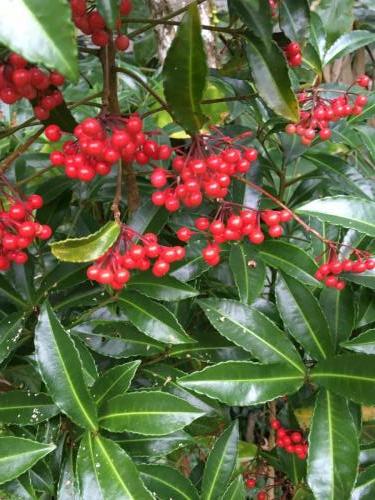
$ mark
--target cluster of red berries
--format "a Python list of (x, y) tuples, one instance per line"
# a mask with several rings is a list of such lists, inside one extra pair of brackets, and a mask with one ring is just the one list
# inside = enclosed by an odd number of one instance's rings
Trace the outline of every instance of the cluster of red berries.
[[(193, 143), (187, 154), (177, 154), (172, 161), (172, 170), (167, 170), (163, 168), (155, 168), (151, 175), (151, 183), (157, 190), (152, 195), (152, 202), (157, 206), (164, 206), (169, 212), (175, 212), (183, 205), (190, 208), (200, 206), (205, 196), (209, 198), (226, 198), (233, 176), (248, 172), (252, 164), (257, 158), (257, 151), (252, 148), (238, 148), (225, 146), (219, 149), (216, 154), (206, 153), (204, 144)], [(173, 180), (169, 185), (168, 180)]]
[(17, 197), (6, 192), (2, 192), (8, 208), (5, 209), (3, 203), (0, 202), (1, 207), (0, 216), (0, 271), (7, 270), (12, 262), (20, 265), (25, 264), (28, 260), (28, 255), (25, 251), (33, 242), (37, 238), (44, 240), (49, 239), (52, 234), (51, 228), (47, 225), (42, 225), (34, 219), (33, 211), (42, 207), (43, 203), (42, 197), (35, 194), (28, 197), (25, 201)]
[[(248, 489), (252, 489), (256, 487), (256, 479), (253, 477), (245, 475), (245, 484)], [(263, 490), (262, 490), (258, 492), (256, 498), (258, 500), (266, 500), (267, 498), (267, 492)]]
[[(97, 9), (88, 8), (87, 4), (87, 0), (71, 0), (72, 17), (75, 24), (80, 31), (85, 34), (91, 36), (91, 40), (93, 44), (99, 47), (105, 47), (109, 43), (111, 36), (111, 32), (107, 29), (106, 24), (104, 19)], [(128, 37), (125, 35), (120, 33), (121, 25), (121, 19), (119, 18), (116, 23), (116, 27), (119, 32), (115, 40), (115, 45), (118, 50), (123, 51), (127, 50), (130, 42)], [(132, 9), (132, 4), (131, 0), (121, 0), (119, 11), (120, 15), (125, 16), (129, 15)]]
[(56, 87), (60, 86), (64, 84), (64, 78), (59, 72), (45, 72), (36, 66), (30, 64), (21, 56), (15, 53), (11, 53), (5, 62), (0, 65), (0, 100), (9, 105), (14, 103), (23, 98), (32, 101), (35, 116), (40, 120), (48, 120), (51, 110), (63, 103), (63, 97), (60, 91)]
[(284, 428), (281, 423), (278, 419), (272, 419), (270, 423), (271, 427), (276, 431), (276, 446), (284, 449), (288, 453), (296, 454), (299, 458), (303, 460), (307, 457), (308, 449), (308, 444), (300, 431), (296, 431)]
[(153, 275), (157, 277), (163, 277), (169, 272), (171, 263), (182, 260), (185, 256), (185, 249), (180, 246), (169, 247), (161, 245), (156, 234), (152, 233), (141, 235), (128, 226), (123, 225), (121, 229), (121, 233), (115, 245), (110, 249), (93, 264), (87, 270), (87, 277), (91, 280), (99, 283), (108, 285), (116, 290), (122, 289), (131, 277), (131, 271), (135, 270), (146, 271), (151, 268)]
[[(127, 118), (116, 116), (100, 116), (96, 118), (87, 118), (77, 125), (74, 131), (75, 140), (69, 140), (65, 142), (61, 151), (53, 151), (50, 156), (50, 160), (53, 166), (65, 166), (65, 172), (68, 177), (86, 182), (92, 181), (97, 174), (103, 176), (110, 173), (112, 165), (122, 159), (126, 164), (134, 161), (143, 166), (151, 160), (165, 160), (169, 158), (172, 152), (170, 147), (166, 145), (159, 145), (147, 136), (151, 135), (143, 132), (143, 123), (139, 115), (133, 114)], [(60, 140), (62, 133), (58, 125), (51, 125), (46, 128), (45, 133), (47, 139), (53, 142)]]
[(325, 263), (320, 266), (314, 276), (320, 281), (323, 281), (326, 286), (330, 288), (335, 288), (340, 291), (344, 289), (346, 285), (345, 281), (338, 279), (339, 274), (347, 272), (352, 273), (362, 273), (366, 271), (375, 269), (375, 260), (368, 257), (368, 256), (360, 257), (355, 260), (347, 259), (340, 261), (334, 254), (329, 261), (330, 262)]
[(302, 63), (302, 53), (301, 48), (298, 42), (294, 41), (286, 45), (283, 49), (286, 57), (290, 66), (293, 67), (297, 67), (301, 65)]
[[(220, 245), (229, 241), (241, 241), (246, 237), (250, 242), (257, 245), (262, 243), (265, 239), (265, 235), (259, 223), (264, 222), (267, 227), (268, 233), (272, 238), (279, 238), (284, 233), (281, 224), (290, 221), (292, 217), (290, 212), (286, 210), (277, 211), (275, 210), (267, 210), (259, 212), (255, 210), (245, 209), (241, 210), (238, 214), (224, 204), (222, 209), (217, 218), (212, 221), (206, 217), (200, 217), (195, 220), (194, 224), (197, 230), (204, 233), (210, 243), (202, 250), (202, 256), (206, 263), (212, 266), (217, 265), (220, 261)], [(188, 242), (195, 232), (184, 226), (177, 231), (177, 236), (181, 241)]]
[(303, 91), (298, 94), (298, 99), (302, 107), (300, 114), (300, 121), (295, 124), (287, 124), (285, 131), (289, 134), (296, 134), (300, 136), (302, 144), (309, 146), (318, 135), (323, 140), (329, 140), (332, 134), (330, 127), (330, 122), (335, 122), (351, 115), (358, 115), (363, 112), (363, 108), (368, 102), (367, 96), (354, 94), (355, 98), (351, 99), (352, 92), (347, 92), (337, 98), (331, 99), (321, 98), (319, 89), (312, 89), (308, 91)]

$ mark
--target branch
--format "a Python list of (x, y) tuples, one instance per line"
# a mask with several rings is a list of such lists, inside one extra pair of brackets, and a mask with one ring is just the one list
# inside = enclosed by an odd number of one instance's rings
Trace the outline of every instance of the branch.
[(329, 245), (333, 243), (331, 241), (325, 238), (317, 231), (313, 228), (308, 225), (305, 221), (292, 211), (282, 202), (280, 200), (264, 189), (256, 184), (242, 177), (238, 176), (234, 176), (234, 178), (244, 183), (256, 191), (258, 191), (271, 200), (277, 205), (287, 211), (297, 223), (298, 223), (308, 232), (312, 234), (325, 243)]
[(6, 158), (1, 162), (0, 167), (0, 175), (4, 174), (10, 167), (14, 161), (24, 153), (39, 137), (44, 131), (44, 127), (42, 127), (34, 134), (23, 144), (21, 145)]
[(121, 223), (121, 218), (120, 203), (122, 195), (122, 162), (120, 161), (118, 165), (117, 179), (116, 184), (116, 189), (115, 194), (111, 208), (112, 212), (113, 212), (115, 221), (120, 225)]
[[(126, 22), (130, 24), (132, 23), (135, 24), (147, 24), (152, 27), (160, 25), (180, 26), (181, 23), (178, 21), (174, 21), (166, 20), (163, 18), (154, 20), (145, 18), (126, 18)], [(206, 25), (200, 25), (203, 30), (226, 33), (234, 35), (239, 34), (243, 31), (238, 29), (233, 29), (229, 27), (225, 27)], [(136, 32), (132, 32), (129, 36), (131, 39), (133, 35), (134, 37), (133, 33), (138, 33)]]
[(19, 125), (13, 127), (6, 130), (2, 133), (0, 133), (0, 139), (2, 139), (14, 134), (15, 133), (20, 130), (37, 125), (38, 123), (34, 121), (36, 117), (32, 116), (34, 117), (30, 118), (24, 122)]
[[(163, 24), (164, 22), (169, 20), (187, 11), (193, 3), (195, 3), (198, 5), (205, 2), (207, 0), (198, 0), (196, 1), (198, 2), (193, 2), (187, 5), (182, 8), (175, 11), (159, 19), (159, 24)], [(128, 34), (128, 37), (131, 39), (153, 28), (155, 24), (149, 24), (144, 27), (137, 30), (135, 30)]]

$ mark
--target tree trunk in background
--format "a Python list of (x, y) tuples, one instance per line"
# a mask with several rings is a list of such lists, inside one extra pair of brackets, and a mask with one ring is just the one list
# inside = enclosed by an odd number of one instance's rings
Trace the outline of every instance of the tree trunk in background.
[[(190, 3), (191, 3), (191, 0), (148, 0), (149, 7), (153, 18), (157, 19), (169, 14), (177, 10)], [(161, 25), (155, 27), (155, 30), (158, 42), (158, 53), (161, 64), (163, 63), (176, 31), (176, 27), (172, 26), (165, 26)], [(217, 54), (216, 50), (217, 44), (215, 33), (205, 30), (203, 32), (208, 60), (209, 67), (217, 67)], [(215, 0), (211, 0), (199, 6), (202, 24), (212, 24), (212, 16), (215, 9)], [(180, 20), (182, 16), (173, 18), (174, 22)]]

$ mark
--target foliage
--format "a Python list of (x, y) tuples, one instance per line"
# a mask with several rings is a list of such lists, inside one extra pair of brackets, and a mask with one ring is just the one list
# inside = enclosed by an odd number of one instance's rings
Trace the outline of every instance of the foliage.
[[(85, 1), (3, 0), (0, 34), (2, 65), (0, 75), (1, 124), (0, 305), (0, 499), (218, 499), (273, 498), (360, 500), (375, 496), (375, 264), (373, 260), (375, 228), (375, 134), (371, 124), (375, 102), (373, 91), (375, 28), (370, 14), (371, 2), (286, 0), (228, 0), (228, 10), (219, 10), (210, 27), (201, 24), (197, 2), (161, 20), (153, 19), (145, 2), (102, 0), (90, 1), (90, 22), (85, 25)], [(326, 67), (344, 56), (355, 57), (368, 54), (366, 70), (351, 86), (325, 81)], [(177, 20), (178, 26), (164, 64), (159, 61), (153, 26)], [(212, 32), (218, 47), (217, 68), (208, 68), (204, 31)], [(41, 66), (48, 77), (43, 88), (15, 84)], [(236, 165), (217, 186), (219, 163)], [(199, 180), (192, 199), (185, 192), (194, 173)], [(82, 163), (70, 170), (68, 157), (79, 153)], [(26, 59), (24, 64), (13, 54), (13, 70), (8, 59), (11, 50)], [(14, 234), (25, 239), (23, 248), (14, 242)], [(55, 97), (48, 112), (42, 107)], [(333, 109), (330, 121), (323, 115)]]

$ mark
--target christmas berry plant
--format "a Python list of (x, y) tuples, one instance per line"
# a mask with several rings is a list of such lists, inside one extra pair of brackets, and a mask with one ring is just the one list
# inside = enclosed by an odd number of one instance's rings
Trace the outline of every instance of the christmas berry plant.
[(56, 0), (42, 4), (28, 0), (5, 0), (0, 21), (0, 149), (0, 390), (0, 498), (165, 499), (363, 499), (375, 497), (375, 367), (374, 150), (374, 26), (367, 3), (348, 0), (309, 2), (305, 0), (228, 0), (228, 7), (213, 1)]

